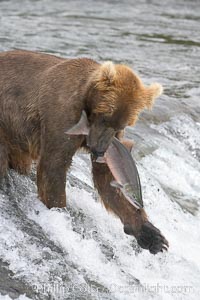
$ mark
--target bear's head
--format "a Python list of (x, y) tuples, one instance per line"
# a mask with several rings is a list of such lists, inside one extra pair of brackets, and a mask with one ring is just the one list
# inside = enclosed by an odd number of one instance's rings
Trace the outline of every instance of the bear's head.
[(161, 95), (163, 89), (161, 85), (157, 83), (154, 83), (147, 87), (142, 82), (140, 78), (128, 67), (124, 65), (115, 65), (111, 62), (106, 62), (100, 66), (93, 72), (89, 82), (89, 92), (87, 98), (87, 110), (90, 127), (90, 131), (87, 143), (93, 153), (97, 156), (103, 156), (112, 140), (112, 138), (125, 128), (126, 126), (134, 125), (141, 110), (145, 108), (151, 108), (156, 98)]

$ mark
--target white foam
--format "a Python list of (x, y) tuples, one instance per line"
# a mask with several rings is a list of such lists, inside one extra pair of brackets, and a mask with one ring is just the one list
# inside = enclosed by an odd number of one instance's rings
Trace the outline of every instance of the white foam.
[[(7, 295), (1, 295), (0, 293), (0, 300), (12, 300), (12, 298), (11, 298)], [(29, 298), (24, 295), (20, 295), (17, 299), (16, 297), (16, 300), (28, 300), (31, 298)]]

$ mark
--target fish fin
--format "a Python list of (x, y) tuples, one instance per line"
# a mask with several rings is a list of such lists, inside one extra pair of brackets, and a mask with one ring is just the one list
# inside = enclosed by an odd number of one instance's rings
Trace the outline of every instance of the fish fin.
[(81, 116), (81, 117), (78, 123), (76, 124), (71, 128), (66, 131), (65, 134), (72, 135), (88, 135), (89, 131), (89, 126), (87, 116), (85, 111), (83, 109)]
[(123, 185), (122, 185), (116, 181), (111, 181), (110, 184), (112, 187), (119, 188), (123, 188)]
[(104, 156), (102, 157), (98, 157), (96, 160), (96, 162), (101, 163), (106, 163), (106, 160)]
[(121, 139), (120, 142), (127, 148), (129, 152), (131, 152), (133, 147), (134, 143), (132, 140), (128, 139)]

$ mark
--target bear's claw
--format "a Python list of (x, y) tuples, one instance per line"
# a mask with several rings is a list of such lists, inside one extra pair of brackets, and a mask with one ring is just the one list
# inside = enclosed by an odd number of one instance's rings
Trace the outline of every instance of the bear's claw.
[(161, 233), (159, 229), (158, 229), (153, 225), (149, 222), (148, 221), (143, 224), (140, 232), (136, 238), (137, 238), (138, 243), (142, 248), (147, 249), (153, 254), (157, 254), (159, 252), (163, 252), (164, 250), (168, 250), (169, 244), (167, 240), (165, 238)]

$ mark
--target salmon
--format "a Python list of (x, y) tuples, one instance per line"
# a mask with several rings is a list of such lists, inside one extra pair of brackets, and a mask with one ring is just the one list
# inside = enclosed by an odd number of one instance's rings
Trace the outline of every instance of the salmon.
[[(137, 168), (132, 156), (130, 152), (117, 138), (113, 138), (113, 140), (106, 151), (103, 157), (98, 157), (95, 162), (103, 163), (107, 163), (108, 166), (115, 180), (110, 183), (112, 187), (118, 188), (129, 202), (138, 209), (143, 208), (143, 204), (141, 187), (140, 180)], [(80, 119), (78, 123), (71, 128), (65, 133), (71, 135), (88, 135), (90, 130), (89, 125), (85, 111), (83, 111)]]

